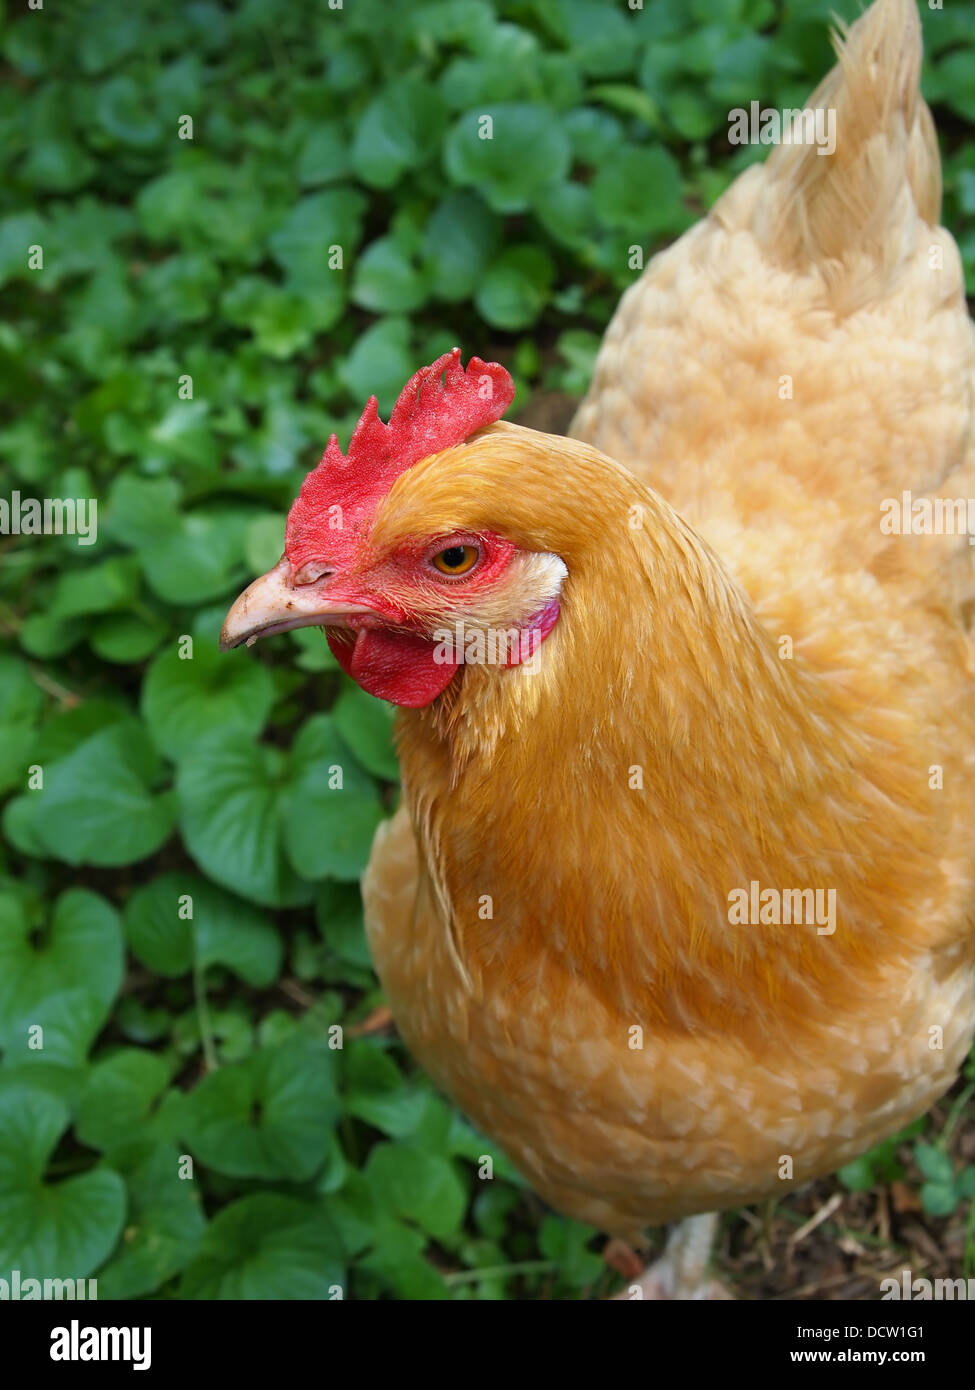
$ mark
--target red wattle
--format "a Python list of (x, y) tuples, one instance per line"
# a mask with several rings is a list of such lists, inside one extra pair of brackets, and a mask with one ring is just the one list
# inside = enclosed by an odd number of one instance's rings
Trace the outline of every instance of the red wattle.
[(352, 644), (347, 633), (333, 629), (325, 629), (329, 645), (343, 671), (371, 695), (403, 707), (420, 708), (428, 705), (441, 694), (457, 671), (457, 663), (435, 661), (436, 645), (422, 636), (379, 629), (361, 629)]

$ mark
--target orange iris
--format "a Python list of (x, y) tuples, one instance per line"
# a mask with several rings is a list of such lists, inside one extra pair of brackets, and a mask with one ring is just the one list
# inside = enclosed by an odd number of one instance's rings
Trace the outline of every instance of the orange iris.
[(432, 563), (443, 574), (454, 576), (466, 573), (472, 568), (478, 559), (479, 553), (476, 546), (458, 544), (446, 548), (432, 557)]

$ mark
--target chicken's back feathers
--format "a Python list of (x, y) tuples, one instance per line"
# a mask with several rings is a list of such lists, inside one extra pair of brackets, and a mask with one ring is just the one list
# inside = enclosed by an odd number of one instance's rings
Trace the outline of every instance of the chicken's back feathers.
[(806, 108), (835, 112), (836, 150), (825, 156), (814, 143), (787, 143), (778, 147), (764, 166), (764, 186), (751, 220), (757, 238), (777, 265), (798, 271), (816, 266), (829, 285), (834, 310), (848, 310), (884, 296), (888, 281), (914, 249), (900, 240), (917, 216), (931, 227), (939, 222), (941, 193), (940, 161), (933, 121), (920, 93), (921, 31), (915, 0), (882, 0), (845, 36), (834, 39), (839, 63), (806, 101)]
[[(836, 153), (821, 155), (815, 145), (785, 145), (737, 179), (706, 219), (651, 262), (642, 278), (624, 295), (599, 352), (592, 386), (571, 431), (623, 463), (666, 496), (731, 565), (775, 630), (793, 632), (794, 594), (807, 613), (843, 612), (851, 589), (870, 592), (872, 600), (919, 608), (926, 602), (957, 609), (975, 599), (975, 550), (964, 535), (900, 538), (881, 533), (882, 503), (910, 491), (914, 498), (965, 498), (975, 494), (975, 440), (972, 428), (975, 336), (966, 308), (961, 260), (951, 234), (937, 225), (941, 168), (930, 115), (919, 93), (920, 28), (913, 0), (878, 0), (839, 45), (840, 61), (807, 104), (836, 110)], [(811, 576), (836, 586), (835, 598), (808, 591)]]

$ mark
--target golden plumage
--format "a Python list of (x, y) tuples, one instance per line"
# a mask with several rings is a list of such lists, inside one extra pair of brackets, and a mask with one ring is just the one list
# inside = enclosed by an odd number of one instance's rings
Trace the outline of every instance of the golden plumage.
[[(975, 350), (955, 244), (937, 222), (939, 172), (931, 120), (918, 94), (919, 24), (910, 0), (879, 0), (848, 35), (839, 66), (810, 101), (837, 108), (836, 157), (789, 145), (739, 178), (706, 219), (655, 260), (621, 302), (573, 429), (587, 444), (497, 423), (405, 472), (380, 507), (371, 539), (377, 550), (411, 534), (492, 529), (524, 548), (560, 556), (567, 568), (559, 622), (544, 644), (538, 669), (470, 666), (431, 707), (399, 714), (404, 806), (379, 832), (364, 886), (370, 947), (404, 1040), (430, 1074), (555, 1207), (612, 1232), (779, 1193), (842, 1164), (928, 1107), (953, 1081), (975, 1025), (975, 648), (966, 621), (975, 592), (975, 550), (964, 536), (886, 536), (879, 525), (884, 498), (973, 494), (972, 392)], [(764, 888), (836, 890), (836, 928), (729, 923), (729, 893), (756, 881)]]

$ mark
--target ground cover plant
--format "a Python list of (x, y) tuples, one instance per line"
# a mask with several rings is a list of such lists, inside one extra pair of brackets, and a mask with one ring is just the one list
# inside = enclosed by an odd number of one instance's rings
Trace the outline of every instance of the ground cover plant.
[[(391, 712), (342, 676), (317, 628), (290, 633), (250, 654), (219, 655), (215, 639), (229, 600), (280, 555), (287, 506), (333, 429), (343, 444), (371, 392), (385, 412), (412, 371), (453, 346), (505, 362), (517, 380), (515, 419), (564, 430), (616, 301), (651, 254), (696, 221), (744, 166), (768, 150), (728, 144), (728, 110), (741, 105), (799, 106), (828, 64), (827, 18), (859, 7), (813, 0), (647, 0), (641, 9), (595, 0), (345, 0), (345, 5), (96, 3), (7, 12), (0, 30), (0, 450), (4, 498), (97, 499), (97, 537), (0, 535), (0, 1054), (0, 1272), (98, 1278), (101, 1297), (232, 1298), (414, 1298), (601, 1297), (620, 1283), (597, 1232), (547, 1211), (502, 1156), (439, 1096), (400, 1046), (368, 961), (357, 884), (376, 825), (398, 804)], [(878, 1297), (878, 1278), (892, 1270), (975, 1276), (975, 1066), (930, 1116), (839, 1174), (782, 1203), (725, 1217), (719, 1263), (744, 1297)], [(975, 3), (925, 11), (925, 94), (934, 107), (945, 158), (945, 212), (975, 289)], [(485, 111), (495, 122), (492, 142), (471, 138)]]

